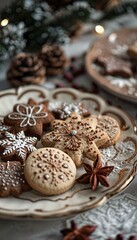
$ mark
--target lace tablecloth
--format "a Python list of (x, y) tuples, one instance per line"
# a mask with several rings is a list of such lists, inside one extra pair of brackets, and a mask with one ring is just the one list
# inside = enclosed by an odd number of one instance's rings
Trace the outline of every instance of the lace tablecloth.
[[(69, 224), (71, 219), (75, 220), (79, 227), (85, 224), (92, 224), (98, 226), (97, 229), (92, 236), (92, 239), (106, 239), (109, 237), (115, 237), (119, 233), (123, 234), (126, 240), (131, 235), (137, 236), (137, 175), (132, 182), (125, 191), (115, 197), (111, 199), (104, 205), (96, 209), (79, 214), (80, 215), (72, 216), (67, 219), (58, 219), (53, 221), (21, 220), (10, 220), (0, 219), (0, 240), (6, 240), (10, 237), (10, 240), (57, 240), (62, 239), (62, 234), (61, 236), (60, 230), (65, 227)], [(93, 41), (97, 38), (96, 34), (90, 34), (86, 35), (83, 35), (80, 40), (74, 42), (65, 46), (65, 50), (68, 55), (78, 55), (85, 52)], [(136, 118), (137, 109), (136, 108), (136, 104), (126, 102), (99, 89), (99, 94), (104, 98), (109, 101), (111, 99), (112, 104), (118, 107), (121, 107), (132, 115), (132, 117)], [(128, 17), (127, 15), (105, 24), (105, 29), (107, 33), (111, 32), (121, 26), (137, 26), (137, 20), (135, 15), (129, 13)], [(82, 83), (87, 89), (92, 88), (90, 78), (86, 75), (84, 75), (78, 80), (81, 86)], [(0, 90), (8, 87), (7, 81), (0, 81)], [(6, 69), (5, 70), (4, 64), (1, 68), (1, 80), (5, 79), (4, 78)], [(44, 86), (49, 88), (54, 87), (54, 84), (48, 83)], [(52, 83), (57, 82), (57, 79), (52, 79)]]

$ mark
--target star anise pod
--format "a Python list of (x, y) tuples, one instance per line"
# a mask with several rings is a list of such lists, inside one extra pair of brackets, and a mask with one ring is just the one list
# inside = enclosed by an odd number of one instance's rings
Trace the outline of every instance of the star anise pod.
[(63, 240), (90, 240), (92, 239), (88, 237), (96, 230), (96, 226), (90, 225), (85, 225), (80, 228), (78, 228), (77, 224), (73, 221), (71, 221), (71, 226), (70, 228), (62, 229), (61, 232), (64, 237)]
[(109, 187), (109, 183), (107, 179), (107, 177), (112, 171), (114, 167), (115, 166), (106, 166), (102, 167), (102, 164), (101, 157), (98, 155), (96, 160), (94, 161), (93, 168), (90, 164), (86, 163), (83, 163), (83, 165), (86, 171), (86, 173), (85, 173), (78, 178), (77, 181), (79, 183), (88, 184), (89, 182), (93, 191), (97, 188), (99, 183), (104, 186), (107, 187)]

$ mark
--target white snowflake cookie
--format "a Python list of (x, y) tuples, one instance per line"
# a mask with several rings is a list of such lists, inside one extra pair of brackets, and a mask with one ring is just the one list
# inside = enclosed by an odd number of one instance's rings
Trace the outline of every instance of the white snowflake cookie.
[(1, 158), (1, 159), (6, 160), (18, 160), (22, 162), (24, 162), (26, 159), (29, 153), (30, 153), (36, 150), (35, 146), (37, 142), (37, 138), (35, 137), (26, 137), (23, 131), (13, 134), (9, 132), (5, 132), (4, 138), (0, 140), (0, 150), (2, 151)]

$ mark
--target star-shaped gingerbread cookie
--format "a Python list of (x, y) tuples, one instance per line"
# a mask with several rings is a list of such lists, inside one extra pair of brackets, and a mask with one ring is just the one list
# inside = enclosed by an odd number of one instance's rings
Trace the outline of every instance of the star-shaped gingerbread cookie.
[(104, 72), (106, 75), (119, 76), (126, 78), (128, 78), (132, 76), (133, 74), (132, 75), (131, 63), (127, 61), (126, 61), (123, 59), (116, 56), (109, 55), (105, 54), (107, 55), (98, 56), (97, 60), (96, 60), (98, 64), (104, 68)]
[(9, 125), (14, 126), (15, 132), (24, 131), (26, 135), (33, 136), (37, 136), (35, 137), (39, 138), (42, 136), (45, 126), (49, 126), (48, 125), (54, 118), (50, 111), (47, 108), (47, 104), (45, 104), (45, 102), (38, 103), (35, 101), (31, 99), (28, 102), (28, 104), (22, 104), (20, 103), (15, 105), (13, 109), (13, 112), (8, 114), (4, 119), (4, 122)]
[(82, 119), (81, 116), (76, 113), (72, 113), (69, 118), (63, 121), (64, 120), (56, 120), (52, 121), (51, 125), (52, 127), (52, 132), (45, 134), (42, 138), (42, 144), (45, 146), (51, 146), (59, 149), (65, 152), (72, 158), (78, 168), (82, 163), (82, 157), (87, 157), (92, 160), (94, 161), (100, 153), (99, 149), (97, 149), (105, 144), (105, 142), (109, 141), (109, 137), (107, 133), (100, 129), (96, 128), (97, 124), (97, 119), (93, 117), (94, 118), (90, 117)]

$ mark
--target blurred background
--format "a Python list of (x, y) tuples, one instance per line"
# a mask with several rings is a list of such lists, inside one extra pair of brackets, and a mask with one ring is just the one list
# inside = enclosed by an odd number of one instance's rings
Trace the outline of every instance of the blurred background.
[(1, 1), (0, 4), (0, 9), (1, 9), (11, 3), (12, 3), (13, 0), (9, 0), (5, 1)]
[[(46, 1), (42, 0), (8, 0), (6, 1), (0, 1), (0, 67), (1, 73), (0, 77), (1, 85), (1, 89), (9, 87), (16, 87), (28, 84), (48, 84), (50, 81), (50, 87), (55, 86), (59, 87), (64, 86), (79, 87), (74, 79), (78, 76), (80, 80), (80, 74), (84, 72), (84, 58), (82, 58), (87, 52), (89, 48), (96, 40), (113, 32), (119, 29), (137, 27), (137, 0), (84, 0), (79, 1), (73, 0), (63, 0), (59, 1), (55, 0), (50, 0)], [(24, 66), (27, 64), (27, 72), (20, 72), (19, 67)], [(85, 88), (84, 83), (78, 80), (80, 86), (85, 90), (89, 90), (89, 86)], [(52, 78), (54, 77), (59, 77), (59, 81)], [(76, 57), (77, 59), (77, 63), (73, 64)], [(40, 65), (42, 60), (44, 66)], [(37, 71), (34, 70), (36, 65), (37, 67)], [(77, 69), (77, 64), (81, 66)], [(23, 52), (23, 55), (17, 55)]]
[[(48, 89), (52, 89), (64, 87), (71, 87), (82, 91), (96, 94), (104, 98), (107, 103), (125, 110), (132, 115), (137, 125), (137, 111), (136, 107), (137, 99), (137, 0), (83, 0), (79, 1), (73, 0), (0, 0), (0, 91), (4, 89), (34, 84), (41, 85)], [(55, 239), (59, 232), (59, 223), (45, 228), (45, 222), (36, 223), (36, 227), (31, 223), (18, 221), (13, 224), (9, 221), (8, 227), (6, 220), (0, 221), (1, 230), (1, 234), (8, 236), (13, 229), (11, 239), (22, 240), (24, 235), (28, 239), (46, 239)], [(125, 204), (129, 209), (124, 216), (125, 220), (125, 229), (133, 234), (134, 226), (136, 230), (136, 221), (134, 221), (136, 205), (136, 198), (134, 198), (135, 205), (132, 208), (133, 199), (129, 204), (126, 197), (123, 205), (123, 199), (120, 195), (120, 205), (122, 214), (126, 211)], [(108, 229), (108, 236), (112, 235), (110, 231), (114, 229), (113, 235), (123, 226), (123, 222), (119, 216), (120, 211), (118, 203), (116, 206), (112, 201), (113, 209), (107, 212), (117, 213), (116, 224), (114, 225), (114, 217), (104, 232)], [(91, 59), (96, 53), (100, 54), (94, 61), (89, 61), (87, 67), (86, 56), (90, 53)], [(129, 193), (135, 195), (136, 193), (136, 183), (134, 182)], [(104, 208), (104, 220), (102, 222), (105, 228), (104, 222), (108, 223), (105, 218), (106, 216), (106, 208)], [(105, 85), (103, 89), (100, 81), (103, 78)], [(127, 219), (132, 222), (127, 229)], [(53, 238), (47, 238), (47, 233), (52, 234)], [(93, 72), (96, 73), (96, 81)], [(81, 218), (82, 223), (84, 218)], [(130, 217), (127, 216), (128, 212)]]

